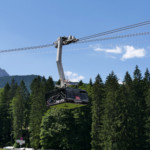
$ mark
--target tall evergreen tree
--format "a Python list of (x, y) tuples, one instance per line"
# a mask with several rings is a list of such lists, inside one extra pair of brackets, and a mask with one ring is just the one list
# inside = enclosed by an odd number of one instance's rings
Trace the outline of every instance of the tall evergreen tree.
[(146, 141), (146, 150), (149, 150), (150, 148), (150, 87), (147, 93), (145, 101), (146, 99), (146, 121), (145, 125), (146, 131), (146, 138), (147, 136)]
[(86, 107), (88, 106), (84, 107), (80, 107), (76, 108), (73, 110), (72, 111), (74, 118), (74, 123), (73, 123), (71, 128), (72, 132), (71, 130), (72, 135), (70, 135), (71, 138), (70, 143), (71, 149), (76, 150), (76, 149), (81, 150), (85, 150), (83, 149), (90, 150), (91, 148), (90, 144), (91, 138), (90, 139), (91, 124), (91, 120), (90, 107)]
[(126, 72), (123, 83), (129, 87), (131, 88), (132, 86), (132, 79), (129, 73), (127, 72)]
[(10, 100), (12, 100), (16, 93), (16, 91), (18, 87), (18, 86), (14, 79), (12, 79), (10, 86), (9, 94)]
[(20, 85), (17, 90), (16, 93), (15, 97), (14, 97), (12, 102), (13, 116), (13, 123), (14, 137), (15, 141), (16, 139), (20, 139), (22, 136), (25, 140), (27, 137), (26, 138), (27, 131), (26, 131), (28, 128), (28, 124), (29, 120), (28, 122), (29, 109), (28, 111), (29, 105), (28, 107), (29, 103), (29, 94), (25, 85), (24, 81), (21, 81)]
[[(12, 100), (15, 94), (17, 88), (17, 84), (16, 84), (14, 79), (12, 79), (10, 87), (9, 84), (6, 84), (6, 85), (3, 92), (4, 92), (1, 96), (2, 100), (1, 102), (3, 103), (2, 106), (7, 103), (7, 106), (5, 106), (5, 111), (6, 111), (5, 113), (3, 109), (3, 114), (6, 113), (7, 115), (6, 114), (7, 122), (7, 127), (8, 125), (7, 130), (8, 134), (9, 132), (9, 136), (8, 140), (10, 144), (13, 144), (13, 136), (12, 123), (13, 125), (12, 120), (13, 120), (12, 117)], [(1, 125), (3, 124), (2, 122)]]
[(60, 87), (60, 78), (56, 83), (56, 85), (59, 85)]
[(107, 76), (105, 85), (106, 89), (106, 93), (110, 91), (114, 91), (115, 92), (119, 87), (117, 76), (115, 75), (113, 71)]
[(9, 107), (10, 101), (9, 96), (8, 92), (9, 94), (10, 87), (8, 83), (7, 83), (5, 87), (4, 86), (4, 90), (1, 92), (0, 99), (0, 146), (2, 147), (6, 145), (10, 140), (11, 142), (10, 134), (11, 136), (11, 132), (9, 124), (10, 122), (9, 111)]
[(141, 72), (138, 67), (137, 65), (134, 72), (133, 88), (134, 88), (135, 95), (134, 99), (135, 99), (136, 114), (135, 119), (136, 117), (136, 128), (137, 134), (136, 132), (135, 137), (136, 144), (135, 146), (137, 150), (142, 150), (140, 149), (144, 150), (145, 148), (146, 142), (145, 144), (146, 139), (145, 134), (145, 112), (146, 106), (145, 101), (144, 90), (144, 86), (142, 77)]
[(148, 91), (150, 87), (150, 74), (148, 68), (147, 68), (145, 73), (143, 81), (144, 81), (144, 96), (146, 97)]
[(126, 136), (124, 136), (125, 138), (125, 142), (129, 144), (127, 144), (125, 145), (126, 149), (136, 150), (135, 144), (136, 146), (135, 136), (137, 131), (136, 130), (136, 109), (137, 109), (135, 104), (136, 102), (135, 98), (135, 94), (133, 86), (133, 81), (129, 73), (127, 72), (125, 76), (124, 81), (125, 84), (123, 85), (124, 89), (123, 93), (124, 95), (124, 100), (122, 105), (125, 107), (123, 107), (124, 109), (124, 119), (123, 117), (124, 121), (125, 129), (124, 131)]
[(78, 87), (82, 86), (83, 85), (83, 81), (81, 79), (78, 83)]
[(88, 95), (89, 103), (88, 104), (90, 111), (91, 114), (91, 110), (92, 106), (91, 108), (92, 104), (92, 100), (93, 86), (92, 79), (90, 79), (89, 83), (86, 87), (88, 88), (84, 89), (87, 91)]
[(150, 116), (149, 118), (150, 114), (150, 74), (148, 69), (147, 67), (144, 77), (143, 81), (144, 79), (144, 93), (146, 104), (146, 108), (145, 112), (146, 116), (145, 122), (145, 126), (146, 132), (145, 130), (146, 134), (146, 149), (149, 150), (150, 148)]
[(13, 112), (12, 105), (12, 101), (16, 93), (18, 86), (14, 79), (13, 78), (10, 85), (10, 89), (8, 94), (9, 94), (10, 103), (9, 112), (9, 118), (10, 116), (9, 120), (10, 120), (9, 124), (11, 132), (11, 143), (14, 143), (13, 137), (14, 139), (13, 133), (14, 135), (13, 130)]
[(34, 79), (31, 85), (31, 97), (30, 95), (31, 103), (30, 120), (30, 126), (29, 124), (30, 130), (30, 142), (31, 146), (35, 148), (39, 148), (40, 144), (40, 126), (42, 118), (43, 115), (46, 110), (45, 93), (45, 86), (42, 82), (40, 77), (36, 77), (38, 78)]
[(93, 85), (92, 80), (90, 77), (89, 85), (92, 86)]
[(101, 120), (102, 120), (103, 107), (102, 105), (103, 101), (102, 103), (104, 96), (104, 83), (103, 85), (102, 80), (99, 74), (98, 74), (93, 85), (92, 100), (92, 109), (91, 107), (92, 115), (92, 121), (91, 134), (92, 142), (91, 140), (92, 149), (95, 150), (99, 149), (99, 150), (101, 149), (100, 142), (101, 144), (101, 139), (99, 134), (100, 134), (102, 122)]
[(46, 93), (54, 89), (54, 82), (52, 77), (49, 77), (46, 83)]
[(107, 150), (118, 150), (119, 145), (118, 136), (118, 130), (120, 122), (119, 119), (119, 106), (118, 101), (117, 92), (119, 88), (118, 80), (113, 71), (107, 78), (106, 81), (105, 85), (106, 91), (106, 97), (104, 103), (104, 112), (102, 120), (102, 127), (100, 136), (101, 138), (101, 145), (102, 149)]
[(136, 120), (135, 116), (136, 112), (135, 101), (134, 96), (134, 92), (132, 83), (132, 79), (128, 72), (127, 72), (124, 79), (123, 85), (121, 85), (121, 86), (116, 94), (117, 94), (117, 102), (116, 102), (118, 105), (117, 112), (118, 110), (118, 115), (116, 116), (117, 120), (116, 125), (116, 129), (117, 149), (128, 150), (136, 150), (135, 145), (136, 144), (135, 139), (136, 132), (137, 132), (135, 128), (136, 126)]

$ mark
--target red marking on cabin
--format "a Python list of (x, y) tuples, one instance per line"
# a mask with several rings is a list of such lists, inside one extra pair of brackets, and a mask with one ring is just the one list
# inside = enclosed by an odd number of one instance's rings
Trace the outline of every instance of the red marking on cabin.
[(77, 99), (75, 100), (80, 100), (80, 97), (78, 96), (74, 97)]

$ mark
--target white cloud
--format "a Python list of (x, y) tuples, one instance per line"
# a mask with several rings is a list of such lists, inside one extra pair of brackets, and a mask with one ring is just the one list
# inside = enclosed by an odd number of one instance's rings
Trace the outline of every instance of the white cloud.
[(102, 51), (108, 53), (121, 54), (122, 52), (122, 48), (117, 46), (115, 47), (117, 48), (111, 49), (106, 49), (98, 47), (95, 47), (94, 50), (97, 51)]
[(120, 84), (124, 84), (122, 83), (124, 82), (119, 80), (118, 83)]
[(74, 73), (70, 71), (65, 71), (65, 73), (66, 79), (72, 82), (79, 82), (79, 81), (84, 79), (85, 77), (81, 75), (79, 75), (76, 73)]
[(121, 59), (122, 61), (127, 59), (136, 58), (141, 58), (145, 56), (146, 54), (146, 52), (144, 48), (136, 48), (133, 46), (128, 45), (124, 46), (116, 46), (116, 47), (111, 49), (107, 48), (101, 48), (100, 45), (96, 45), (94, 46), (90, 46), (94, 51), (101, 52), (109, 53), (110, 55), (110, 53), (113, 54), (113, 55), (113, 56), (110, 57), (114, 59), (117, 57), (115, 56), (114, 56), (116, 54), (122, 54)]
[(144, 48), (138, 49), (137, 49), (132, 46), (127, 46), (129, 45), (125, 46), (124, 45), (125, 52), (122, 57), (121, 60), (129, 59), (137, 57), (138, 58), (144, 57), (146, 53)]

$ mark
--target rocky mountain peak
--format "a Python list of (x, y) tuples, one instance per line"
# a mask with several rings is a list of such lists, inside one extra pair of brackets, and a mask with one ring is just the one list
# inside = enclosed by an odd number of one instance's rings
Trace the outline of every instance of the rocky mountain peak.
[(0, 68), (0, 77), (9, 76), (9, 75), (5, 70)]

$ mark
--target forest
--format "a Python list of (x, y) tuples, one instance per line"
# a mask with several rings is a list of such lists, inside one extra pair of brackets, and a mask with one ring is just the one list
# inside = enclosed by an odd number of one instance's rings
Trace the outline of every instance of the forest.
[(78, 84), (78, 88), (86, 90), (88, 92), (89, 102), (87, 105), (73, 104), (66, 103), (49, 107), (46, 105), (45, 94), (55, 88), (53, 78), (49, 77), (48, 79), (38, 76), (32, 81), (29, 93), (23, 80), (19, 85), (13, 79), (10, 84), (7, 83), (4, 88), (0, 88), (0, 147), (14, 145), (16, 148), (20, 146), (15, 142), (22, 137), (25, 141), (24, 147), (31, 147), (37, 149), (49, 149), (82, 150), (150, 150), (150, 74), (148, 68), (143, 75), (137, 65), (131, 76), (128, 71), (124, 76), (123, 82), (120, 85), (117, 77), (113, 71), (107, 76), (105, 82), (102, 81), (100, 74), (97, 75), (94, 81), (90, 80), (88, 84), (84, 84), (81, 80)]

